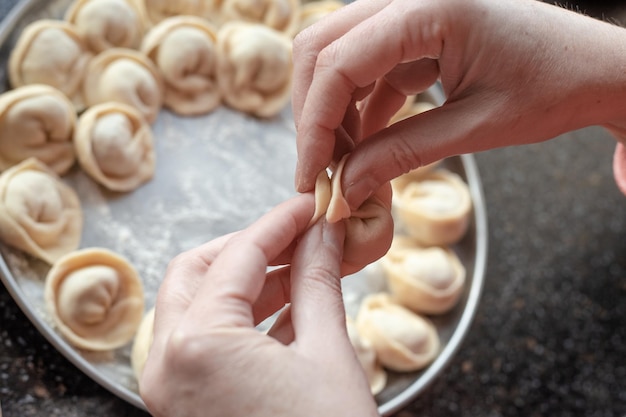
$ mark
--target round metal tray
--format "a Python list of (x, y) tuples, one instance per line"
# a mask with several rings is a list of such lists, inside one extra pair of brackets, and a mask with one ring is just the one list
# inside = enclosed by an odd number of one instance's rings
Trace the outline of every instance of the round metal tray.
[[(168, 262), (177, 254), (223, 234), (246, 226), (275, 205), (293, 195), (293, 175), (296, 158), (294, 125), (289, 107), (272, 120), (261, 120), (221, 107), (207, 116), (183, 118), (163, 110), (153, 126), (157, 156), (157, 172), (152, 181), (131, 193), (112, 193), (99, 186), (77, 167), (63, 178), (80, 196), (86, 218), (81, 247), (99, 246), (111, 249), (127, 257), (139, 270), (145, 286), (146, 308), (151, 308)], [(433, 317), (442, 343), (442, 350), (434, 362), (423, 371), (411, 373), (390, 373), (387, 387), (377, 397), (380, 414), (390, 415), (424, 390), (446, 367), (467, 333), (481, 294), (487, 253), (487, 232), (486, 213), (479, 174), (474, 159), (470, 154), (444, 160), (445, 167), (461, 175), (468, 184), (474, 204), (473, 215), (468, 233), (454, 248), (467, 269), (467, 285), (458, 306), (445, 315)], [(130, 366), (130, 345), (106, 354), (81, 351), (68, 344), (54, 328), (43, 303), (43, 284), (49, 266), (0, 243), (0, 277), (10, 293), (25, 314), (56, 349), (87, 375), (119, 397), (140, 408), (146, 408), (138, 394), (136, 381)], [(6, 64), (11, 50), (24, 26), (37, 19), (62, 17), (71, 0), (30, 0), (19, 3), (0, 25), (0, 90), (8, 89)], [(385, 288), (380, 272), (375, 263), (359, 273), (343, 279), (347, 313), (352, 315), (364, 294)], [(441, 90), (436, 87), (428, 91), (435, 104), (443, 101)]]

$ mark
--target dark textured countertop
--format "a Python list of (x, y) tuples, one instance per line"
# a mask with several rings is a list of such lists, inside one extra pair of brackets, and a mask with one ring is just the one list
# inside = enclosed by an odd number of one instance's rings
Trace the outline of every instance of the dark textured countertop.
[[(601, 128), (589, 128), (565, 135), (547, 143), (489, 151), (476, 155), (485, 193), (489, 226), (489, 250), (485, 285), (482, 299), (470, 332), (446, 372), (420, 397), (397, 416), (482, 416), (575, 416), (626, 417), (626, 198), (619, 193), (612, 179), (611, 163), (614, 141)], [(122, 416), (143, 417), (147, 415), (102, 388), (75, 368), (43, 338), (16, 305), (4, 287), (0, 286), (0, 398), (4, 417), (51, 416)], [(15, 0), (0, 0), (0, 16), (4, 16)]]

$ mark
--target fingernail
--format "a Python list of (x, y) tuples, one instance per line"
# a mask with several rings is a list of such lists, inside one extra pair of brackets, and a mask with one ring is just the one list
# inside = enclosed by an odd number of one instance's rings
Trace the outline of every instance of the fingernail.
[(344, 192), (344, 196), (352, 211), (359, 208), (367, 198), (369, 198), (379, 186), (373, 178), (368, 176), (357, 180), (347, 187)]

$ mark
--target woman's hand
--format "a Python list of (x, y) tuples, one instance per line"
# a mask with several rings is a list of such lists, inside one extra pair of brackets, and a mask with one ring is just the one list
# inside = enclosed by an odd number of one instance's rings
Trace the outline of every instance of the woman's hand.
[[(293, 107), (298, 133), (298, 165), (295, 184), (300, 192), (311, 190), (318, 172), (343, 153), (346, 145), (336, 137), (342, 126), (349, 125), (352, 132), (358, 124), (364, 139), (358, 142), (347, 161), (342, 179), (344, 194), (351, 207), (356, 208), (383, 183), (413, 168), (453, 155), (479, 151), (495, 147), (543, 141), (570, 130), (594, 124), (611, 127), (626, 118), (626, 30), (564, 9), (534, 0), (357, 0), (302, 32), (294, 41), (294, 80)], [(405, 101), (406, 96), (423, 91), (439, 79), (447, 99), (444, 106), (386, 127), (389, 119)]]
[[(141, 394), (150, 412), (157, 417), (174, 416), (377, 416), (377, 409), (366, 379), (346, 333), (345, 314), (340, 285), (340, 268), (344, 236), (344, 223), (328, 224), (321, 220), (303, 234), (313, 213), (313, 195), (306, 194), (285, 202), (245, 230), (216, 240), (181, 255), (171, 263), (157, 299), (153, 345), (140, 382)], [(285, 305), (291, 303), (280, 315), (267, 335), (255, 329), (255, 325)], [(268, 272), (267, 265), (286, 265)]]

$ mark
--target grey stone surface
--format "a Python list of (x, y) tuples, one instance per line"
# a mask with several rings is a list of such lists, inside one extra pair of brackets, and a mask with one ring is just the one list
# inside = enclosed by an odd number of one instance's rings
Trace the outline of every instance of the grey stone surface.
[[(447, 370), (422, 396), (398, 413), (398, 417), (425, 416), (455, 416), (508, 417), (559, 416), (626, 417), (626, 198), (619, 193), (612, 179), (611, 162), (614, 140), (600, 128), (588, 128), (562, 136), (547, 143), (489, 151), (476, 155), (486, 197), (489, 225), (489, 255), (484, 294), (470, 333)], [(0, 286), (0, 398), (4, 417), (53, 416), (118, 416), (143, 417), (148, 415), (102, 389), (61, 356), (34, 328), (13, 301), (4, 287)], [(0, 0), (0, 16), (4, 16), (15, 0)]]

